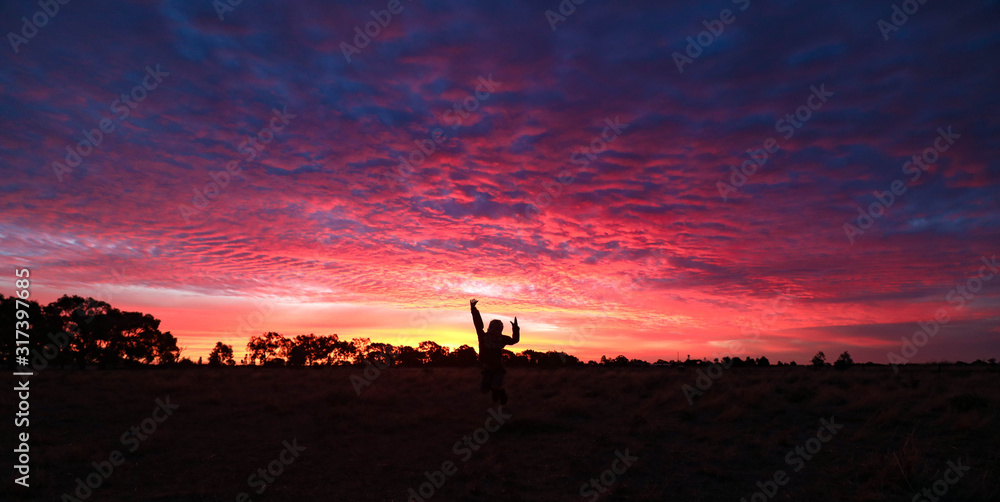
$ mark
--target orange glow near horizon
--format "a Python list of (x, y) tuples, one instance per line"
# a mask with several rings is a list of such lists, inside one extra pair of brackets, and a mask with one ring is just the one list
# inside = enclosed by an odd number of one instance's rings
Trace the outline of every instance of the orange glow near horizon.
[[(833, 356), (843, 350), (868, 350), (875, 354), (899, 349), (896, 341), (855, 333), (842, 333), (822, 326), (862, 325), (878, 318), (884, 323), (904, 323), (928, 314), (925, 308), (914, 304), (854, 305), (848, 317), (838, 305), (817, 305), (803, 294), (787, 289), (770, 298), (748, 299), (723, 305), (712, 295), (647, 288), (648, 282), (623, 280), (619, 274), (589, 276), (566, 282), (556, 280), (531, 282), (506, 277), (493, 281), (466, 281), (457, 273), (389, 274), (380, 266), (376, 277), (362, 285), (381, 289), (379, 295), (357, 290), (350, 294), (351, 302), (323, 301), (337, 295), (316, 286), (309, 298), (206, 295), (182, 291), (107, 284), (98, 289), (106, 294), (94, 296), (120, 309), (150, 313), (162, 320), (161, 331), (170, 331), (178, 338), (183, 357), (207, 359), (208, 352), (219, 341), (232, 346), (237, 360), (243, 358), (248, 337), (274, 331), (290, 338), (300, 334), (337, 335), (343, 340), (366, 337), (375, 342), (415, 346), (426, 339), (453, 349), (466, 344), (478, 349), (467, 301), (476, 296), (485, 320), (502, 319), (509, 335), (509, 322), (516, 314), (522, 327), (522, 342), (512, 350), (564, 351), (585, 361), (620, 355), (652, 361), (659, 359), (765, 356), (772, 360), (805, 360), (820, 349)], [(43, 290), (41, 296), (54, 300), (58, 293)], [(397, 298), (395, 303), (376, 297)], [(755, 338), (753, 326), (761, 329)]]

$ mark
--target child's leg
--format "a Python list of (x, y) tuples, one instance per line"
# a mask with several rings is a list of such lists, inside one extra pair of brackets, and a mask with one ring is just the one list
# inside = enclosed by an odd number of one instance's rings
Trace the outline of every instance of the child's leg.
[(493, 378), (491, 372), (485, 370), (481, 370), (482, 377), (480, 387), (481, 392), (484, 393), (489, 392), (492, 388), (492, 382)]
[(500, 372), (497, 372), (492, 381), (493, 395), (493, 402), (495, 403), (499, 402), (502, 406), (507, 403), (507, 395), (504, 388), (504, 373)]

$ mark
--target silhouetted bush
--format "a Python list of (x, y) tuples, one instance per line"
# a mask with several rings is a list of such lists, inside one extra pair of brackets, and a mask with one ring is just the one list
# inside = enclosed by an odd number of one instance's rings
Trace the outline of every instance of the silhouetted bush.
[(843, 352), (837, 360), (833, 365), (835, 369), (842, 370), (846, 369), (854, 365), (854, 361), (853, 360), (847, 351)]

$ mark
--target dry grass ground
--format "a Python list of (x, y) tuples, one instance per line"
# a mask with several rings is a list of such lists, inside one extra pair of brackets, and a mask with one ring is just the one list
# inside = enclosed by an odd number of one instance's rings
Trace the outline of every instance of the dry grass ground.
[[(510, 418), (470, 455), (452, 447), (485, 423), (489, 398), (479, 393), (477, 369), (389, 369), (358, 397), (349, 380), (354, 368), (292, 369), (253, 368), (114, 371), (42, 371), (31, 383), (31, 441), (33, 472), (29, 496), (9, 478), (0, 490), (0, 500), (57, 500), (94, 470), (90, 462), (107, 460), (113, 450), (123, 450), (125, 460), (88, 500), (169, 501), (235, 501), (242, 491), (252, 500), (406, 500), (409, 488), (419, 489), (426, 471), (439, 471), (446, 460), (458, 468), (429, 499), (435, 501), (582, 501), (581, 486), (613, 466), (617, 451), (638, 457), (597, 500), (652, 501), (746, 500), (780, 468), (790, 479), (769, 501), (908, 500), (943, 477), (950, 461), (960, 460), (970, 467), (941, 500), (976, 501), (1000, 498), (1000, 372), (980, 367), (919, 368), (894, 375), (888, 367), (817, 371), (801, 368), (729, 369), (691, 406), (680, 388), (697, 380), (693, 368), (584, 368), (555, 370), (511, 369), (508, 376)], [(156, 399), (167, 397), (180, 407), (131, 453), (120, 441), (121, 434), (151, 415)], [(247, 477), (278, 458), (284, 442), (295, 440), (306, 449), (259, 495)], [(816, 436), (823, 417), (844, 425), (798, 472), (785, 460), (789, 452)], [(0, 404), (12, 417), (3, 419), (3, 445), (12, 451), (14, 392), (0, 393)]]

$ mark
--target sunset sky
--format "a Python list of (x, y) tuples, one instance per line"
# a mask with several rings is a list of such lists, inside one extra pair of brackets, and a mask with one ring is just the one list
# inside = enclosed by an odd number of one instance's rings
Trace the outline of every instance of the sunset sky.
[[(475, 296), (486, 319), (520, 320), (523, 341), (515, 349), (564, 350), (585, 360), (620, 354), (648, 360), (752, 355), (803, 363), (821, 349), (831, 358), (848, 349), (857, 361), (883, 362), (940, 310), (949, 318), (913, 361), (1000, 358), (1000, 274), (985, 266), (1000, 250), (999, 12), (997, 2), (929, 0), (897, 26), (892, 2), (622, 1), (557, 2), (378, 1), (243, 2), (230, 10), (223, 1), (69, 1), (50, 17), (33, 0), (2, 3), (0, 25), (8, 44), (0, 49), (0, 251), (9, 268), (2, 292), (13, 292), (14, 266), (31, 269), (33, 298), (45, 304), (64, 294), (91, 296), (121, 309), (152, 313), (195, 361), (219, 340), (233, 345), (240, 358), (248, 336), (274, 330), (287, 336), (310, 333), (404, 344), (476, 345), (467, 301)], [(753, 162), (747, 151), (771, 147), (764, 162)], [(878, 205), (898, 180), (889, 208)], [(874, 204), (878, 219), (857, 221)]]

